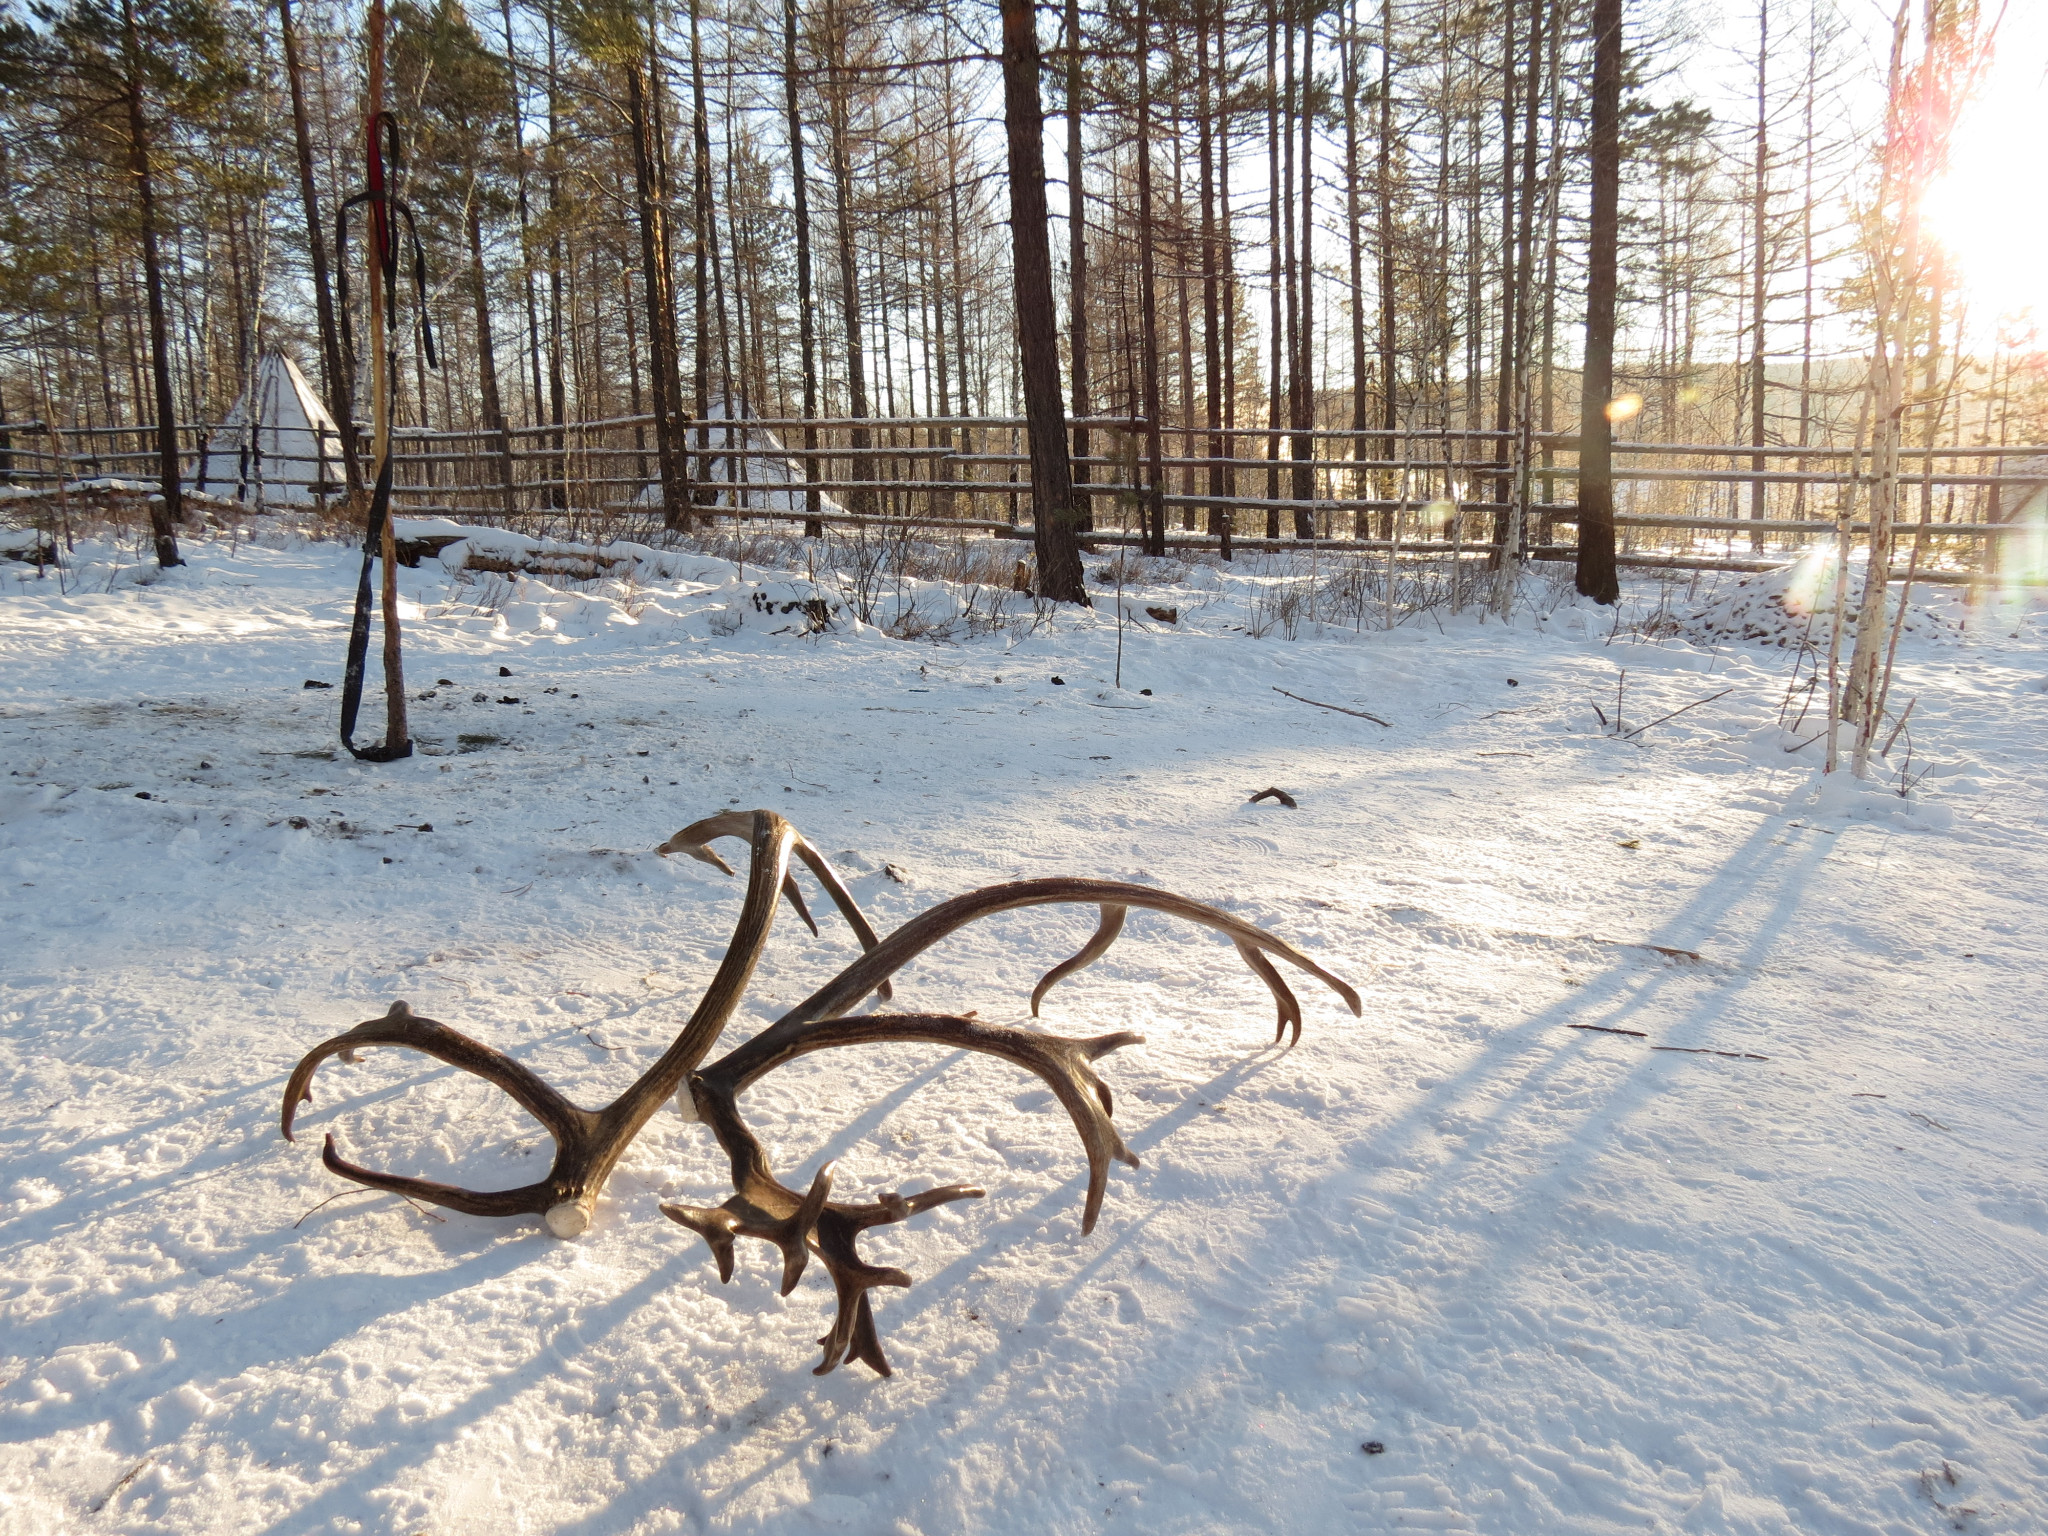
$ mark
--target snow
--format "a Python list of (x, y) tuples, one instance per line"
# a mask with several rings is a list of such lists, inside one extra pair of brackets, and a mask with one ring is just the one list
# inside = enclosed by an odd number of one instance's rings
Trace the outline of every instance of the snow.
[[(1397, 628), (1268, 625), (1304, 568), (1134, 563), (1126, 610), (961, 620), (970, 592), (907, 581), (867, 608), (828, 577), (694, 553), (579, 587), (431, 561), (400, 573), (419, 756), (376, 766), (333, 755), (338, 683), (358, 553), (334, 542), (189, 539), (187, 567), (141, 585), (134, 546), (82, 545), (68, 571), (0, 576), (0, 1146), (0, 1530), (11, 1532), (1363, 1532), (2026, 1533), (2048, 1508), (2048, 1085), (2040, 1001), (2048, 659), (2037, 614), (1929, 597), (1944, 622), (1905, 638), (1895, 697), (1919, 702), (1884, 782), (1823, 781), (1778, 648), (1651, 637), (1534, 579), (1512, 625), (1430, 611)], [(1140, 1169), (1115, 1168), (1100, 1225), (1080, 1236), (1081, 1149), (1049, 1091), (1007, 1064), (919, 1047), (804, 1057), (743, 1101), (783, 1180), (801, 1188), (828, 1157), (846, 1194), (967, 1181), (989, 1193), (869, 1235), (865, 1251), (916, 1280), (876, 1301), (895, 1376), (810, 1373), (831, 1301), (818, 1265), (780, 1299), (772, 1249), (747, 1242), (731, 1285), (657, 1202), (717, 1203), (730, 1189), (709, 1132), (665, 1109), (627, 1155), (578, 1240), (359, 1192), (320, 1167), (322, 1134), (362, 1161), (489, 1188), (527, 1181), (546, 1137), (481, 1081), (395, 1051), (323, 1067), (294, 1144), (276, 1132), (283, 1079), (303, 1051), (398, 1000), (509, 1051), (582, 1104), (606, 1103), (673, 1038), (723, 951), (743, 883), (653, 845), (721, 807), (773, 807), (828, 852), (883, 932), (943, 898), (1001, 879), (1069, 872), (1165, 885), (1273, 930), (1361, 989), (1362, 1020), (1308, 983), (1301, 1045), (1276, 1049), (1265, 990), (1211, 934), (1143, 913), (1104, 960), (1050, 992), (1038, 1028), (1148, 1036), (1100, 1063)], [(1031, 984), (1092, 930), (1090, 909), (1008, 913), (927, 953), (899, 981), (898, 1004), (1025, 1024)], [(736, 1044), (854, 957), (852, 937), (821, 913), (821, 938), (784, 915), (728, 1040)], [(910, 602), (947, 643), (889, 638)], [(842, 605), (822, 627), (780, 610), (806, 595)], [(1275, 691), (1381, 715), (1389, 729)]]
[[(1733, 581), (1677, 621), (1677, 632), (1706, 645), (1735, 640), (1795, 648), (1805, 646), (1824, 653), (1829, 646), (1839, 585), (1836, 575), (1837, 557), (1830, 550), (1816, 549), (1781, 567)], [(1929, 607), (1927, 587), (1919, 586), (1910, 598), (1904, 633), (1922, 635), (1937, 631), (1947, 638), (1957, 637), (1957, 626), (1947, 615)], [(1862, 550), (1851, 554), (1849, 589), (1852, 595), (1844, 620), (1844, 635), (1852, 638), (1866, 576)], [(1895, 620), (1897, 590), (1890, 613)]]

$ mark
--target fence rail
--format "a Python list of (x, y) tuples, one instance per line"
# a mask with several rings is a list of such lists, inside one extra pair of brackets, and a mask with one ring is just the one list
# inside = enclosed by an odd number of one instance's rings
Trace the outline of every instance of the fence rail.
[[(1564, 496), (1577, 478), (1577, 436), (1464, 429), (1223, 429), (1171, 424), (1160, 435), (1178, 450), (1161, 460), (1170, 547), (1217, 548), (1222, 524), (1238, 547), (1288, 547), (1311, 537), (1318, 548), (1497, 560), (1505, 544), (1534, 560), (1571, 559), (1579, 508)], [(1031, 489), (1024, 420), (1017, 417), (708, 420), (687, 425), (683, 456), (693, 523), (767, 522), (906, 528), (1028, 538)], [(1868, 531), (1853, 515), (1871, 480), (1867, 455), (1836, 445), (1619, 442), (1614, 445), (1619, 556), (1625, 565), (1738, 570), (1766, 568), (1850, 521), (1852, 539)], [(395, 506), (398, 511), (601, 538), (663, 525), (652, 416), (492, 430), (395, 429)], [(1919, 580), (1964, 581), (1999, 571), (2011, 539), (2037, 537), (2048, 501), (2048, 445), (1922, 444), (1904, 448), (1897, 535), (1919, 554)], [(99, 478), (155, 479), (154, 427), (60, 427), (14, 422), (0, 427), (0, 482), (34, 490)], [(1093, 515), (1085, 540), (1109, 546), (1137, 542), (1144, 423), (1119, 416), (1070, 422), (1092, 451), (1074, 456), (1077, 494)], [(250, 502), (338, 498), (342, 488), (306, 470), (332, 460), (311, 454), (269, 454), (235, 476), (208, 475)], [(187, 477), (220, 428), (195, 422), (177, 432)]]

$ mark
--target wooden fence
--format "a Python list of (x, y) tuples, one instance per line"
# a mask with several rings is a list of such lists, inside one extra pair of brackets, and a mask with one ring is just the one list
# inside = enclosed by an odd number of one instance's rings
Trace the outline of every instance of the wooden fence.
[[(1224, 513), (1239, 547), (1290, 546), (1308, 529), (1321, 548), (1496, 559), (1504, 548), (1539, 561), (1573, 558), (1576, 437), (1458, 430), (1276, 432), (1272, 429), (1162, 428), (1169, 546), (1184, 549), (1216, 548), (1215, 513)], [(826, 523), (1029, 538), (1029, 461), (1021, 417), (704, 421), (688, 426), (685, 461), (695, 525)], [(1837, 447), (1622, 443), (1614, 445), (1619, 556), (1627, 565), (1762, 570), (1838, 531), (1837, 517), (1865, 504), (1868, 457)], [(653, 419), (647, 416), (497, 431), (395, 431), (395, 508), (403, 515), (444, 517), (583, 538), (645, 536), (663, 526)], [(1963, 583), (2011, 568), (2004, 546), (2039, 534), (2048, 498), (2048, 446), (1932, 445), (1905, 449), (1898, 531), (1905, 552), (1918, 543), (1920, 580)], [(0, 481), (30, 487), (103, 478), (155, 480), (154, 429), (10, 426), (0, 453)], [(1073, 461), (1094, 521), (1087, 541), (1107, 545), (1139, 542), (1139, 484), (1146, 466), (1141, 422), (1104, 417), (1070, 424), (1091, 450)], [(211, 454), (208, 489), (258, 504), (305, 459), (227, 466)], [(215, 428), (180, 428), (187, 477)], [(312, 488), (323, 502), (341, 494), (331, 482)]]

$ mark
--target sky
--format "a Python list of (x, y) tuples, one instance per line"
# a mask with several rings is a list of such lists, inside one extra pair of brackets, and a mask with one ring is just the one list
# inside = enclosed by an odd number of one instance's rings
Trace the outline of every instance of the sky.
[[(1970, 302), (1963, 325), (1973, 346), (2036, 347), (2048, 328), (2048, 181), (2037, 158), (2048, 124), (2048, 5), (2030, 0), (1986, 0), (1986, 24), (1993, 37), (1989, 61), (1954, 130), (1947, 171), (1930, 189), (1925, 206), (1928, 232), (1941, 243)], [(1701, 5), (1692, 15), (1706, 43), (1681, 75), (1681, 89), (1737, 122), (1752, 114), (1756, 0)], [(1851, 30), (1843, 45), (1862, 54), (1861, 65), (1851, 71), (1850, 111), (1860, 131), (1873, 132), (1880, 123), (1894, 6), (1879, 0), (1841, 0), (1841, 14)], [(1773, 0), (1773, 12), (1786, 18), (1804, 6)]]

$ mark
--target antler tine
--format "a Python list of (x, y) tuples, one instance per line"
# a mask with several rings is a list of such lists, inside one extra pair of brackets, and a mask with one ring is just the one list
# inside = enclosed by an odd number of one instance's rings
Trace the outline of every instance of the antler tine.
[(804, 1271), (808, 1252), (815, 1251), (830, 1272), (839, 1304), (833, 1328), (819, 1341), (827, 1353), (815, 1374), (826, 1374), (847, 1357), (862, 1360), (884, 1375), (892, 1374), (880, 1345), (866, 1291), (878, 1285), (909, 1287), (912, 1279), (900, 1269), (872, 1266), (859, 1257), (854, 1239), (868, 1227), (899, 1222), (948, 1201), (982, 1197), (984, 1191), (974, 1186), (943, 1186), (906, 1197), (891, 1191), (873, 1203), (836, 1205), (829, 1202), (833, 1164), (821, 1166), (803, 1199), (773, 1177), (758, 1139), (738, 1116), (734, 1089), (728, 1081), (699, 1074), (689, 1084), (701, 1120), (710, 1125), (731, 1159), (736, 1194), (717, 1208), (662, 1203), (662, 1214), (706, 1238), (725, 1282), (732, 1278), (734, 1237), (754, 1237), (777, 1245), (784, 1257), (781, 1295), (791, 1294)]
[[(793, 827), (775, 813), (763, 810), (755, 812), (726, 811), (690, 824), (656, 847), (656, 851), (664, 856), (681, 852), (732, 876), (736, 871), (708, 844), (720, 837), (753, 838), (755, 816), (768, 815), (788, 831), (791, 850), (810, 868), (832, 902), (853, 929), (865, 952), (874, 949), (880, 940), (831, 863)], [(815, 937), (820, 932), (803, 899), (792, 875), (785, 875), (780, 889)], [(878, 990), (885, 1000), (892, 995), (886, 981)]]
[(1240, 941), (1235, 948), (1248, 967), (1263, 980), (1272, 993), (1278, 1014), (1275, 1038), (1277, 1044), (1291, 1023), (1293, 1033), (1288, 1045), (1298, 1044), (1302, 1028), (1302, 1016), (1300, 1004), (1277, 970), (1259, 950)]
[(547, 1180), (505, 1191), (474, 1191), (433, 1181), (374, 1171), (340, 1157), (331, 1134), (325, 1138), (322, 1161), (332, 1171), (356, 1182), (479, 1215), (543, 1214), (554, 1230), (567, 1218), (557, 1213), (563, 1204), (560, 1174), (579, 1158), (600, 1117), (573, 1105), (521, 1063), (437, 1021), (414, 1014), (403, 1000), (378, 1019), (368, 1020), (312, 1049), (295, 1067), (287, 1083), (280, 1120), (282, 1135), (292, 1141), (298, 1106), (311, 1101), (310, 1084), (321, 1063), (334, 1055), (353, 1062), (357, 1050), (375, 1045), (413, 1049), (495, 1084), (537, 1120), (557, 1144), (556, 1162)]
[[(855, 932), (864, 952), (871, 951), (879, 945), (880, 939), (833, 866), (801, 833), (795, 833), (793, 850), (812, 872), (836, 907)], [(893, 989), (885, 979), (876, 989), (879, 996), (886, 1001), (893, 997)]]
[(981, 1198), (984, 1192), (972, 1186), (946, 1186), (908, 1197), (885, 1192), (873, 1206), (827, 1207), (814, 1234), (813, 1246), (832, 1277), (838, 1305), (833, 1328), (818, 1340), (825, 1355), (812, 1374), (822, 1376), (846, 1360), (860, 1360), (884, 1377), (894, 1374), (882, 1349), (867, 1291), (879, 1286), (910, 1287), (912, 1277), (897, 1268), (873, 1266), (860, 1259), (854, 1242), (859, 1233), (869, 1227), (897, 1222), (937, 1205), (964, 1198)]
[(1007, 882), (966, 893), (914, 917), (763, 1033), (779, 1040), (815, 1020), (832, 1018), (857, 1005), (886, 978), (923, 951), (966, 924), (998, 912), (1040, 905), (1086, 902), (1159, 911), (1212, 928), (1233, 941), (1279, 957), (1323, 982), (1358, 1016), (1363, 1006), (1355, 989), (1276, 936), (1215, 908), (1165, 890), (1123, 882), (1058, 877)]
[(351, 1162), (340, 1155), (331, 1132), (324, 1137), (321, 1162), (331, 1172), (366, 1186), (478, 1216), (500, 1217), (524, 1214), (548, 1215), (558, 1204), (549, 1179), (503, 1191), (476, 1191), (421, 1178), (385, 1173)]
[(1098, 928), (1078, 953), (1050, 969), (1034, 987), (1030, 1000), (1030, 1011), (1034, 1018), (1039, 1016), (1040, 1004), (1046, 993), (1061, 980), (1091, 964), (1109, 949), (1121, 932), (1127, 911), (1123, 905), (1105, 904), (1101, 907)]
[[(664, 856), (679, 852), (713, 866), (729, 877), (737, 872), (708, 844), (719, 837), (735, 837), (753, 841), (756, 815), (775, 815), (771, 812), (726, 811), (687, 826), (656, 847), (656, 852)], [(780, 890), (815, 937), (820, 932), (791, 876), (784, 875)], [(792, 826), (788, 832), (793, 840), (799, 840)]]
[(312, 1049), (296, 1065), (288, 1081), (281, 1114), (281, 1132), (291, 1141), (298, 1106), (312, 1101), (309, 1085), (320, 1064), (338, 1054), (351, 1061), (362, 1047), (383, 1045), (413, 1049), (496, 1083), (558, 1138), (583, 1113), (521, 1063), (439, 1022), (414, 1014), (404, 1000), (394, 1002), (384, 1016), (366, 1021)]
[(900, 1269), (870, 1265), (859, 1258), (853, 1240), (860, 1228), (842, 1220), (821, 1225), (818, 1234), (819, 1253), (833, 1280), (837, 1305), (833, 1327), (817, 1341), (825, 1351), (820, 1364), (812, 1369), (814, 1376), (828, 1374), (847, 1358), (859, 1359), (885, 1377), (893, 1373), (880, 1344), (867, 1291), (879, 1286), (909, 1288), (912, 1278)]
[(736, 1188), (758, 1169), (726, 1138), (725, 1119), (737, 1126), (737, 1116), (729, 1107), (733, 1098), (761, 1076), (792, 1059), (819, 1050), (853, 1045), (921, 1041), (999, 1056), (1027, 1069), (1047, 1083), (1067, 1110), (1082, 1141), (1090, 1169), (1082, 1224), (1084, 1233), (1093, 1229), (1103, 1201), (1110, 1160), (1139, 1165), (1110, 1120), (1114, 1100), (1089, 1063), (1114, 1050), (1143, 1041), (1143, 1036), (1128, 1032), (1076, 1040), (993, 1025), (969, 1018), (937, 1015), (871, 1015), (816, 1021), (775, 1041), (770, 1030), (734, 1050), (696, 1078), (698, 1107), (733, 1157)]

